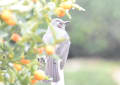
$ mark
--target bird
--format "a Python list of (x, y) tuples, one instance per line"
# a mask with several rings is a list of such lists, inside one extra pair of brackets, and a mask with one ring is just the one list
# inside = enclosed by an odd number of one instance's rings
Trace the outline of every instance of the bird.
[[(51, 85), (64, 85), (64, 66), (67, 60), (68, 55), (71, 42), (70, 43), (70, 38), (67, 32), (66, 33), (66, 28), (65, 30), (67, 23), (68, 25), (69, 21), (63, 21), (62, 19), (56, 18), (52, 20), (51, 19), (51, 24), (56, 33), (56, 37), (57, 39), (64, 38), (65, 40), (57, 44), (55, 48), (55, 54), (60, 57), (59, 58), (58, 60), (50, 56), (47, 56), (46, 58), (46, 62), (45, 71), (46, 75), (47, 75), (53, 79), (49, 82), (51, 82)], [(48, 27), (48, 28), (46, 32), (43, 37), (43, 39), (44, 43), (49, 44), (49, 43), (53, 43), (54, 40), (52, 32), (49, 26)]]

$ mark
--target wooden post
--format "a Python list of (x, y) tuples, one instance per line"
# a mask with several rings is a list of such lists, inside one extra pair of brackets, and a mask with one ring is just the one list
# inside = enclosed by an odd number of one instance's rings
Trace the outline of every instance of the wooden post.
[(64, 70), (62, 69), (60, 69), (60, 64), (61, 60), (59, 60), (58, 63), (58, 69), (59, 79), (60, 77), (59, 81), (55, 82), (51, 82), (51, 85), (64, 85)]

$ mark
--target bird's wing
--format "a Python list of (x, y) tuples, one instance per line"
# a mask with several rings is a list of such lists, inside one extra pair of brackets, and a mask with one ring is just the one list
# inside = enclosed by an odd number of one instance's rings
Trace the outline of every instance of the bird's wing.
[(67, 40), (61, 43), (60, 44), (56, 49), (56, 54), (60, 57), (62, 61), (61, 60), (60, 68), (63, 69), (65, 63), (66, 63), (69, 51), (70, 46), (70, 42), (71, 41)]

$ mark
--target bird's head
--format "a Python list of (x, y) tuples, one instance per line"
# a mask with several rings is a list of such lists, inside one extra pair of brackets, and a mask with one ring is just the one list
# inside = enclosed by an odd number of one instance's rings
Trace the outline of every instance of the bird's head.
[(52, 20), (51, 23), (55, 28), (56, 29), (65, 29), (66, 24), (67, 24), (71, 21), (63, 21), (62, 19), (56, 18)]

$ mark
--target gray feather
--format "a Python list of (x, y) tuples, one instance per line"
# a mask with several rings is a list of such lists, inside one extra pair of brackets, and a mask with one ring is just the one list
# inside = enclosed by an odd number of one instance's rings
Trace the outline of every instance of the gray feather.
[(67, 40), (61, 43), (60, 44), (58, 48), (56, 49), (56, 53), (62, 60), (60, 66), (61, 69), (63, 69), (65, 63), (66, 63), (69, 51), (70, 46), (70, 42), (71, 41)]

